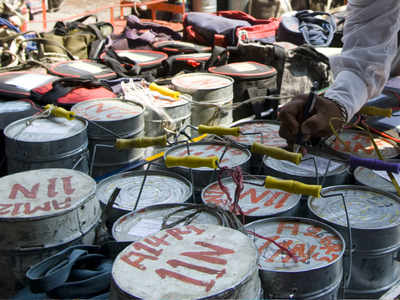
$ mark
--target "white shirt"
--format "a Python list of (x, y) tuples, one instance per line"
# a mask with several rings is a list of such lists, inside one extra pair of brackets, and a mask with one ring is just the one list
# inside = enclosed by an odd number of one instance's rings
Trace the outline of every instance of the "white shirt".
[(331, 58), (330, 62), (335, 78), (333, 85), (329, 88), (325, 94), (326, 97), (336, 100), (346, 108), (348, 115), (348, 121), (352, 118), (369, 99), (379, 95), (382, 91), (383, 87), (389, 76), (392, 61), (397, 51), (397, 34), (400, 29), (400, 0), (349, 0), (347, 7), (347, 16), (344, 29), (343, 41), (344, 45), (341, 54)]

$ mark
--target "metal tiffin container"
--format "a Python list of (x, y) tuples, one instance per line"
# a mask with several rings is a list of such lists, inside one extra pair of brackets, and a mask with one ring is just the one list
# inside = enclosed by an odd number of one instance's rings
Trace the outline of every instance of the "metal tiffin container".
[(30, 117), (18, 120), (10, 124), (4, 129), (5, 141), (5, 151), (7, 159), (7, 165), (8, 173), (13, 173), (28, 170), (46, 168), (64, 168), (75, 169), (87, 173), (89, 172), (89, 161), (87, 127), (87, 122), (75, 119), (69, 120), (60, 117), (44, 116), (41, 117), (35, 116)]
[[(334, 136), (328, 138), (324, 143), (333, 150), (339, 152), (352, 154), (360, 157), (367, 158), (378, 158), (373, 145), (370, 138), (367, 133), (360, 131), (346, 129), (339, 133), (339, 138), (343, 141), (345, 145), (344, 145)], [(373, 135), (374, 140), (384, 159), (394, 158), (400, 154), (400, 149), (398, 145), (393, 141), (377, 136)]]
[(251, 239), (240, 231), (225, 227), (209, 224), (192, 224), (194, 225), (178, 226), (163, 230), (138, 240), (123, 250), (115, 259), (112, 270), (111, 300), (124, 299), (242, 299), (259, 299), (261, 288), (257, 264), (257, 251)]
[(62, 61), (51, 65), (49, 68), (50, 73), (58, 76), (65, 77), (85, 78), (89, 77), (93, 77), (97, 79), (112, 79), (117, 77), (117, 74), (111, 69), (105, 65), (88, 59), (81, 59), (83, 60), (78, 60)]
[(25, 273), (30, 266), (42, 260), (71, 245), (80, 243), (87, 244), (93, 243), (95, 238), (95, 229), (99, 222), (101, 210), (98, 201), (95, 196), (96, 182), (89, 176), (81, 172), (69, 169), (51, 168), (21, 172), (0, 178), (0, 205), (1, 209), (0, 224), (2, 231), (0, 241), (0, 293), (4, 298), (15, 292), (17, 287), (24, 286)]
[(124, 215), (114, 222), (112, 229), (112, 236), (116, 241), (125, 242), (129, 241), (131, 242), (139, 240), (146, 236), (154, 234), (161, 230), (184, 224), (211, 224), (230, 227), (231, 225), (222, 214), (213, 207), (207, 207), (203, 205), (188, 203), (167, 203), (163, 204), (158, 204), (147, 206)]
[(297, 216), (299, 211), (301, 195), (290, 193), (275, 189), (271, 189), (262, 187), (265, 176), (243, 175), (243, 189), (240, 194), (238, 201), (238, 207), (234, 207), (236, 184), (231, 177), (221, 179), (221, 183), (224, 187), (230, 196), (230, 200), (217, 181), (210, 184), (202, 190), (201, 198), (204, 203), (210, 205), (216, 205), (239, 215), (243, 214), (247, 223), (254, 220), (276, 216)]
[[(314, 218), (332, 226), (345, 237), (347, 246), (345, 268), (349, 282), (345, 292), (347, 298), (378, 298), (400, 280), (400, 265), (398, 255), (400, 247), (400, 198), (394, 194), (362, 186), (348, 185), (324, 188), (322, 192), (324, 197), (312, 197), (308, 199), (308, 206), (310, 213)], [(350, 253), (348, 245), (352, 245)], [(347, 216), (349, 220), (350, 228), (348, 225)], [(351, 269), (347, 266), (351, 263)]]
[(135, 148), (119, 150), (115, 148), (115, 144), (116, 138), (129, 139), (142, 137), (144, 133), (144, 106), (138, 102), (115, 98), (105, 98), (103, 99), (97, 99), (81, 102), (74, 105), (71, 110), (75, 114), (88, 120), (88, 130), (89, 148), (91, 157), (92, 171), (91, 175), (94, 177), (99, 177), (118, 169), (127, 164), (136, 160), (143, 158), (144, 152), (143, 148)]
[(265, 299), (307, 299), (330, 300), (337, 299), (339, 288), (343, 274), (343, 257), (345, 249), (345, 242), (341, 235), (332, 227), (317, 221), (304, 218), (282, 217), (277, 217), (254, 221), (244, 226), (249, 237), (253, 239), (259, 253), (259, 261), (260, 275)]
[[(246, 172), (249, 167), (249, 163), (251, 156), (250, 152), (246, 149), (243, 149), (233, 145), (210, 141), (205, 141), (185, 145), (181, 144), (172, 147), (164, 152), (164, 161), (167, 161), (167, 157), (176, 157), (179, 159), (194, 156), (207, 159), (207, 158), (214, 157), (219, 160), (219, 168), (226, 167), (230, 168), (239, 167)], [(190, 179), (193, 174), (194, 191), (200, 193), (203, 188), (216, 179), (215, 169), (207, 167), (197, 167), (191, 168), (183, 166), (176, 166), (172, 169)], [(222, 174), (222, 176), (226, 176), (226, 174)]]
[(351, 175), (349, 170), (349, 166), (343, 162), (331, 161), (323, 157), (310, 154), (302, 155), (302, 161), (298, 164), (289, 161), (276, 159), (266, 156), (263, 157), (264, 169), (264, 173), (273, 176), (285, 179), (291, 179), (300, 181), (309, 184), (319, 184), (324, 178), (324, 186), (338, 185), (347, 183)]
[[(353, 174), (354, 179), (356, 183), (362, 185), (367, 186), (371, 188), (380, 190), (388, 192), (396, 193), (396, 189), (386, 171), (378, 170), (374, 170), (361, 166), (354, 169)], [(400, 167), (399, 160), (389, 160), (386, 162), (397, 163)], [(398, 183), (400, 180), (399, 176), (397, 174), (392, 174)]]
[(217, 74), (195, 72), (176, 76), (172, 78), (171, 83), (176, 90), (182, 93), (188, 94), (192, 97), (191, 110), (191, 123), (193, 126), (197, 126), (201, 124), (208, 125), (228, 125), (232, 123), (233, 119), (232, 111), (233, 95), (233, 86), (234, 80), (230, 77)]
[(134, 210), (142, 209), (151, 205), (159, 204), (182, 203), (190, 201), (192, 196), (193, 188), (189, 180), (178, 174), (172, 172), (157, 170), (148, 170), (146, 171), (136, 171), (117, 174), (109, 177), (99, 182), (97, 186), (96, 195), (102, 207), (105, 208), (114, 190), (117, 188), (121, 189), (109, 213), (107, 224), (111, 225), (118, 218)]

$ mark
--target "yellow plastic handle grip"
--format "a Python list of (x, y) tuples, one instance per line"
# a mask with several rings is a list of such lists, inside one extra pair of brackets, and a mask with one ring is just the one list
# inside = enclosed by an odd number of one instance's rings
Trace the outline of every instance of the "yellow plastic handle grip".
[(238, 127), (234, 127), (230, 128), (218, 126), (213, 126), (199, 125), (198, 128), (198, 133), (201, 134), (205, 134), (205, 133), (218, 135), (219, 136), (230, 135), (235, 136), (239, 136), (240, 132), (240, 128)]
[(209, 167), (207, 168), (217, 169), (218, 157), (216, 156), (207, 157), (191, 156), (180, 157), (172, 156), (168, 155), (165, 160), (165, 164), (167, 168), (182, 166), (190, 168)]
[(167, 135), (162, 135), (164, 136), (152, 137), (135, 138), (129, 139), (117, 139), (114, 147), (120, 150), (124, 149), (139, 148), (143, 148), (153, 146), (166, 146), (167, 144)]
[(322, 188), (321, 185), (308, 185), (297, 181), (291, 180), (285, 180), (279, 179), (269, 176), (267, 176), (265, 180), (264, 186), (267, 188), (270, 188), (282, 190), (290, 193), (297, 194), (307, 195), (316, 197), (320, 197), (320, 193)]
[(165, 96), (168, 96), (173, 98), (177, 100), (179, 100), (180, 96), (180, 93), (177, 91), (172, 90), (166, 87), (160, 86), (153, 82), (149, 85), (149, 89), (152, 90), (156, 91)]
[(53, 116), (58, 117), (63, 117), (69, 120), (73, 120), (75, 117), (75, 113), (67, 110), (63, 108), (55, 106), (56, 105), (54, 105), (49, 104), (44, 107), (46, 110), (50, 110), (50, 112)]
[(361, 108), (360, 113), (363, 114), (371, 116), (392, 117), (392, 109), (390, 108), (382, 108), (371, 106), (365, 106)]
[(280, 148), (276, 147), (267, 146), (256, 142), (254, 142), (251, 147), (251, 152), (257, 154), (266, 155), (276, 159), (284, 160), (292, 162), (296, 164), (297, 166), (301, 161), (302, 157), (302, 153), (296, 153), (290, 152)]

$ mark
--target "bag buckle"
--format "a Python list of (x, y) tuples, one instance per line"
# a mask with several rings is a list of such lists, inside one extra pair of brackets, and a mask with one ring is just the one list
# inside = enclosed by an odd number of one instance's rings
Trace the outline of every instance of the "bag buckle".
[(247, 43), (249, 42), (248, 33), (247, 31), (243, 30), (239, 30), (238, 33), (238, 41), (239, 45), (241, 43)]

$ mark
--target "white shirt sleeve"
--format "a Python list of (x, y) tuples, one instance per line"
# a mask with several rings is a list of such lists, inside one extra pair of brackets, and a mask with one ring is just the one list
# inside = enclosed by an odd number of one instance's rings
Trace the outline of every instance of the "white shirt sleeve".
[(330, 64), (335, 78), (334, 82), (324, 95), (328, 98), (334, 99), (345, 107), (347, 111), (349, 120), (354, 116), (367, 101), (367, 100), (380, 94), (386, 81), (389, 77), (391, 67), (391, 63), (397, 51), (397, 34), (400, 29), (400, 0), (349, 0), (347, 7), (347, 16), (344, 29), (343, 41), (344, 45), (341, 54), (331, 58)]

